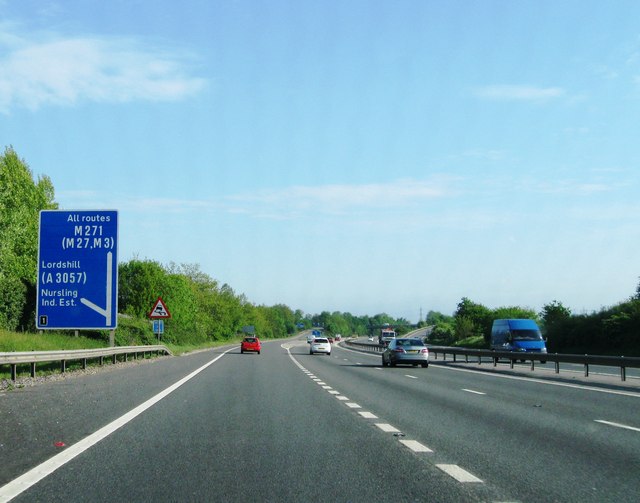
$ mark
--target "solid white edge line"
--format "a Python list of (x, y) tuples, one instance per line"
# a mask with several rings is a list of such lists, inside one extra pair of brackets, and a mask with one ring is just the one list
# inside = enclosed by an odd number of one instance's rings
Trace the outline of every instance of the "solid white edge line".
[(52, 473), (56, 470), (131, 421), (139, 415), (167, 396), (218, 360), (228, 352), (236, 348), (231, 348), (156, 395), (110, 423), (37, 466), (0, 488), (0, 503), (6, 503)]
[(619, 423), (603, 420), (594, 420), (595, 422), (615, 427), (629, 430), (633, 431), (640, 432), (640, 428), (630, 426)]
[(436, 464), (437, 469), (438, 468), (459, 482), (464, 483), (482, 483), (483, 481), (460, 467), (458, 465), (450, 464)]

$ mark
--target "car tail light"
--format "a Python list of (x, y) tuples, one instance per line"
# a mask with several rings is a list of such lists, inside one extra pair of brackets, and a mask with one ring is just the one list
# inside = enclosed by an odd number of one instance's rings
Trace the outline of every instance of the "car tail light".
[(393, 352), (404, 353), (405, 353), (405, 350), (402, 348), (397, 348), (393, 350), (395, 351)]
[(426, 354), (428, 354), (428, 350), (429, 349), (425, 348), (421, 350), (421, 353)]

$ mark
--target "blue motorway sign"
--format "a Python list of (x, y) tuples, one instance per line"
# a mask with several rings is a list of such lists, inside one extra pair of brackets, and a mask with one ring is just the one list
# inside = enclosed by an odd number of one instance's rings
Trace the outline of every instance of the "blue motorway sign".
[(60, 210), (42, 210), (40, 214), (36, 324), (38, 329), (115, 329), (117, 325), (118, 273), (117, 253), (118, 217), (117, 211), (91, 210), (64, 211)]

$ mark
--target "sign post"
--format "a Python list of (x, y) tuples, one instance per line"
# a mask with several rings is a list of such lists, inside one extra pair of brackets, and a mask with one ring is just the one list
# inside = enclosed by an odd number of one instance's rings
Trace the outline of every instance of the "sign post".
[(161, 335), (164, 334), (164, 320), (162, 319), (155, 319), (153, 320), (152, 321), (154, 334), (157, 334), (158, 338), (158, 342), (160, 343)]
[(40, 215), (38, 261), (38, 274), (36, 316), (37, 329), (107, 329), (113, 331), (117, 326), (118, 274), (117, 260), (118, 212), (111, 210), (41, 210)]
[(170, 318), (171, 316), (164, 302), (161, 297), (158, 297), (151, 311), (148, 316), (153, 322), (153, 332), (158, 335), (158, 342), (160, 342), (160, 335), (164, 333), (164, 319)]

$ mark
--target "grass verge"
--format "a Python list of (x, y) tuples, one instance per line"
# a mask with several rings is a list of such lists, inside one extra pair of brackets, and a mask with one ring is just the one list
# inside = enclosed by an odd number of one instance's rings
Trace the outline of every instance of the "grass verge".
[[(108, 347), (108, 341), (98, 338), (48, 331), (44, 333), (17, 333), (0, 329), (0, 352), (18, 352), (91, 349)], [(222, 341), (211, 341), (206, 343), (181, 345), (169, 343), (165, 344), (174, 355), (181, 355), (196, 351), (204, 350), (226, 345), (239, 344), (242, 337), (235, 337)], [(62, 372), (60, 362), (46, 362), (37, 365), (36, 371), (37, 377), (44, 377)], [(81, 370), (81, 363), (77, 361), (68, 361), (66, 365), (66, 373)], [(29, 376), (30, 368), (29, 364), (17, 365), (17, 373), (19, 377)], [(9, 365), (2, 365), (0, 369), (0, 380), (7, 380), (11, 377)], [(127, 340), (128, 345), (143, 345), (156, 344), (156, 341), (142, 341)], [(89, 360), (86, 365), (90, 368), (99, 367), (98, 360)], [(105, 364), (109, 365), (109, 359), (105, 359)], [(5, 388), (11, 389), (13, 385)]]

